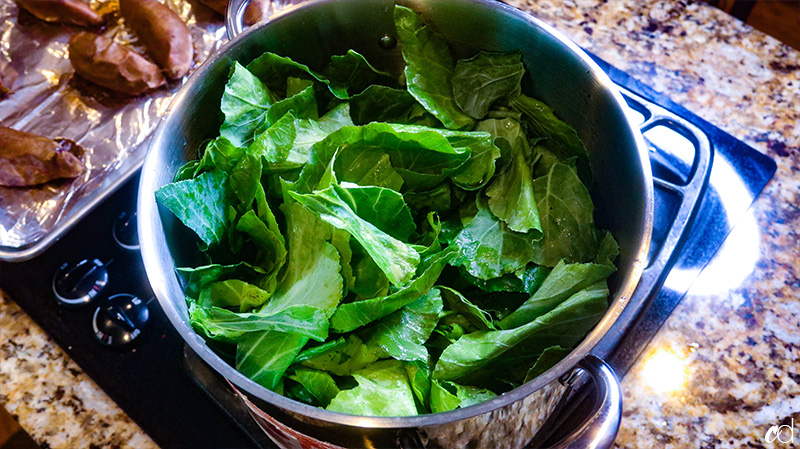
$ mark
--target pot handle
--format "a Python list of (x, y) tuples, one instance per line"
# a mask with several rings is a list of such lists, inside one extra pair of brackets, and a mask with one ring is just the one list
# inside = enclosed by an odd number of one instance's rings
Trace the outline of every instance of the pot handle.
[(619, 380), (611, 367), (598, 357), (588, 354), (577, 366), (590, 374), (595, 383), (596, 403), (594, 412), (576, 429), (557, 443), (550, 447), (556, 449), (606, 449), (611, 447), (614, 442), (620, 425), (622, 413), (622, 395)]
[(244, 11), (250, 0), (229, 0), (226, 10), (226, 33), (229, 40), (231, 40), (243, 32), (244, 27), (243, 23)]
[[(243, 32), (245, 27), (244, 23), (245, 11), (252, 0), (229, 0), (227, 5), (225, 17), (226, 25), (226, 31), (227, 37), (231, 40)], [(268, 6), (269, 16), (279, 12), (288, 6), (304, 2), (306, 0), (269, 0)], [(269, 19), (262, 19), (263, 22)], [(267, 8), (267, 6), (263, 5), (261, 6)]]

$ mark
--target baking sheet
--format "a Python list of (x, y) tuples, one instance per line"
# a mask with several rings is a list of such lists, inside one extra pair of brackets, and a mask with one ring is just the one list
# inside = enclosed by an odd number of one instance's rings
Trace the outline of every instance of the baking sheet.
[[(83, 158), (85, 169), (77, 179), (54, 181), (40, 186), (25, 188), (0, 187), (0, 260), (17, 261), (29, 259), (41, 253), (135, 172), (141, 166), (149, 139), (174, 94), (180, 87), (182, 79), (147, 94), (133, 98), (102, 89), (75, 75), (68, 58), (67, 45), (72, 34), (85, 29), (81, 27), (46, 23), (23, 11), (11, 0), (0, 0), (0, 77), (12, 93), (0, 101), (0, 125), (54, 138), (61, 137), (76, 141), (86, 150)], [(226, 40), (223, 18), (205, 6), (189, 0), (165, 0), (166, 4), (179, 14), (189, 26), (195, 51), (195, 68)], [(142, 55), (146, 53), (118, 15), (118, 0), (91, 0), (89, 4), (106, 19), (106, 24), (97, 29), (90, 29), (122, 43), (129, 44)]]

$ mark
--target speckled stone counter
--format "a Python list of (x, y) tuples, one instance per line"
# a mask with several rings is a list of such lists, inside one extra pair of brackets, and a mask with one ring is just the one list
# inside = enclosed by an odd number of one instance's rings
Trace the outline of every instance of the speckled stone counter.
[[(777, 161), (777, 173), (729, 238), (622, 382), (624, 395), (624, 417), (616, 445), (621, 448), (667, 447), (672, 448), (791, 447), (800, 441), (800, 266), (798, 233), (800, 218), (800, 53), (708, 6), (688, 1), (620, 0), (601, 1), (512, 0), (508, 3), (529, 11), (569, 36), (582, 46)], [(9, 300), (0, 299), (0, 401), (38, 442), (48, 447), (154, 447), (153, 443)], [(772, 443), (766, 439), (768, 429), (785, 424)]]
[[(713, 8), (688, 1), (511, 1), (513, 5), (526, 9), (569, 36), (575, 42), (710, 122), (777, 160), (777, 173), (709, 265), (623, 380), (624, 417), (616, 445), (621, 448), (665, 447), (669, 448), (794, 447), (800, 442), (800, 288), (800, 112), (800, 53)], [(769, 443), (766, 434), (772, 426), (786, 425)]]

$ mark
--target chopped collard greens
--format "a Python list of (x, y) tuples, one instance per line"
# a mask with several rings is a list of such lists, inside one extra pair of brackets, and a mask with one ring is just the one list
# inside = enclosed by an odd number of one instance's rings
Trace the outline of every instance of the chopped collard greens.
[(454, 60), (447, 42), (410, 9), (397, 5), (393, 12), (406, 70), (399, 79), (375, 67), (356, 51), (333, 57), (320, 71), (270, 52), (245, 65), (233, 63), (222, 98), (220, 134), (202, 149), (200, 158), (181, 167), (175, 181), (156, 191), (157, 201), (196, 234), (201, 263), (175, 268), (183, 283), (192, 327), (242, 373), (267, 388), (307, 404), (356, 415), (403, 416), (447, 411), (489, 400), (545, 372), (573, 349), (607, 312), (609, 291), (606, 283), (619, 249), (612, 235), (595, 227), (594, 207), (587, 185), (591, 177), (586, 149), (574, 129), (556, 117), (551, 107), (522, 93), (521, 84), (525, 71), (520, 52), (481, 52), (468, 59)]

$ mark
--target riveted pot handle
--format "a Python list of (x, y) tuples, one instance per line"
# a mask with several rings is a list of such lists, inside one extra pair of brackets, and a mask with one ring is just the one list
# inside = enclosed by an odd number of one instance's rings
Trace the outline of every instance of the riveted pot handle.
[(226, 31), (228, 38), (232, 40), (233, 38), (242, 33), (244, 27), (243, 23), (244, 17), (244, 11), (250, 0), (229, 0), (226, 11)]
[(577, 365), (590, 374), (596, 384), (597, 402), (595, 411), (576, 429), (571, 434), (552, 446), (552, 448), (563, 449), (605, 449), (611, 447), (616, 437), (620, 425), (622, 410), (622, 396), (619, 381), (612, 368), (599, 358), (593, 355), (589, 354)]

